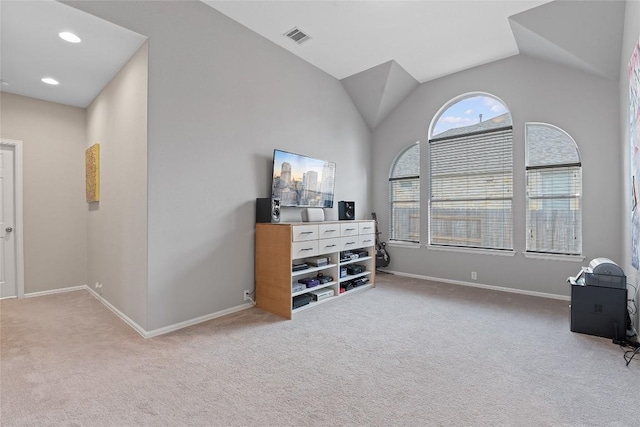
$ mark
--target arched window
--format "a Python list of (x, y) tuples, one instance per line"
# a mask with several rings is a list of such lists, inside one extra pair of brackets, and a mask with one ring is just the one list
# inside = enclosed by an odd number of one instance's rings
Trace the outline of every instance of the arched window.
[(420, 242), (420, 147), (417, 141), (399, 154), (391, 168), (389, 179), (390, 241)]
[(578, 148), (573, 138), (560, 128), (546, 123), (525, 123), (526, 149), (526, 174), (527, 208), (526, 220), (527, 232), (527, 252), (578, 255), (582, 253), (581, 228), (582, 224), (581, 211), (581, 163)]
[(513, 250), (513, 229), (512, 208), (513, 186), (512, 122), (510, 113), (504, 104), (493, 95), (473, 93), (457, 98), (444, 106), (432, 122), (429, 143), (430, 180), (429, 221), (429, 244), (441, 246), (509, 250)]

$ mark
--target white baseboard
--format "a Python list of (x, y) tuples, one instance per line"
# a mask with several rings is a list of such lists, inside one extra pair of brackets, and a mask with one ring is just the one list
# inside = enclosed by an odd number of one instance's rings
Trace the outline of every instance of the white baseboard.
[(97, 299), (137, 332), (144, 338), (150, 338), (168, 333), (190, 326), (230, 314), (239, 311), (253, 307), (253, 304), (247, 303), (228, 309), (202, 316), (150, 331), (147, 331), (123, 313), (88, 286), (85, 288)]
[(241, 305), (220, 311), (171, 325), (146, 332), (145, 338), (149, 338), (161, 335), (204, 322), (253, 307), (252, 303), (246, 303)]
[[(137, 332), (144, 338), (149, 338), (161, 335), (181, 329), (190, 326), (253, 307), (253, 303), (245, 303), (241, 305), (217, 312), (202, 316), (150, 331), (147, 331), (127, 316), (87, 285), (77, 286), (24, 294), (25, 298), (35, 297), (80, 290), (86, 290), (99, 301)], [(2, 299), (17, 298), (15, 297), (7, 297)]]
[(148, 338), (147, 333), (143, 328), (131, 319), (110, 303), (89, 286), (85, 286), (85, 289), (110, 310), (119, 317), (132, 328), (137, 332), (144, 338)]
[(50, 295), (54, 294), (74, 291), (86, 289), (88, 287), (85, 285), (79, 285), (81, 286), (76, 286), (57, 289), (37, 292), (27, 293), (24, 294), (24, 298), (36, 297), (41, 296)]
[(388, 270), (384, 270), (384, 271), (395, 275), (420, 279), (452, 284), (486, 289), (532, 296), (566, 301), (570, 301), (570, 296), (559, 295), (555, 294), (532, 291), (496, 286), (483, 284), (472, 282), (461, 281), (432, 277), (401, 272)]

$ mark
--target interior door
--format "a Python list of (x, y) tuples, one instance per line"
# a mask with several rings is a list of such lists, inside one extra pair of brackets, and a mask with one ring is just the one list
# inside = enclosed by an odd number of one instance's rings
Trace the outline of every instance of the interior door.
[(0, 145), (0, 150), (0, 298), (13, 297), (17, 297), (16, 266), (16, 245), (14, 229), (15, 223), (15, 210), (14, 199), (15, 195), (14, 178), (14, 168), (15, 146)]

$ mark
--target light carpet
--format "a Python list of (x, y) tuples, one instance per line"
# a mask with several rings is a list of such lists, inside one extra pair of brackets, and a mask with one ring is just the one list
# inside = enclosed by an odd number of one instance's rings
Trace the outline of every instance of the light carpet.
[(569, 329), (569, 302), (379, 274), (374, 288), (298, 313), (291, 322), (254, 308), (145, 341), (85, 290), (26, 299), (1, 301), (0, 420), (1, 426), (514, 426), (638, 426), (640, 417), (640, 363), (635, 359), (626, 367), (622, 350), (608, 339), (573, 333)]

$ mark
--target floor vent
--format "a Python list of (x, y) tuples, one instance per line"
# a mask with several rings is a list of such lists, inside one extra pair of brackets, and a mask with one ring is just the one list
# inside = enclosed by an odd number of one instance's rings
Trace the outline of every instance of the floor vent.
[(302, 32), (299, 28), (295, 27), (294, 28), (283, 34), (287, 37), (295, 41), (296, 43), (301, 44), (311, 38), (310, 37), (310, 36), (303, 32)]

